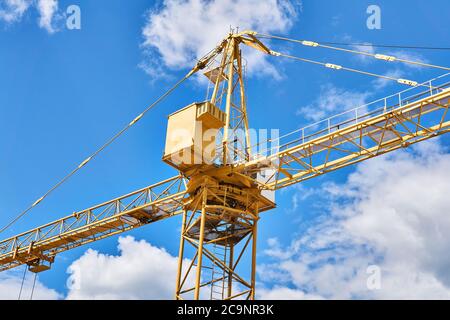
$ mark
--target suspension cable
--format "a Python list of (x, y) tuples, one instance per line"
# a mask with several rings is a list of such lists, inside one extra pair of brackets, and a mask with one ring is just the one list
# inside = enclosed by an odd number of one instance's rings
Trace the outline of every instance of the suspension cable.
[(19, 293), (18, 298), (19, 301), (21, 298), (21, 296), (24, 284), (25, 278), (27, 271), (28, 267), (25, 263), (25, 266), (24, 271), (21, 284)]
[(37, 275), (37, 273), (34, 273), (34, 278), (31, 292), (30, 299), (31, 300), (33, 300), (33, 297), (36, 283)]
[[(387, 99), (387, 98), (391, 98), (395, 95), (396, 96), (412, 89), (407, 89), (396, 94), (383, 98), (365, 104), (352, 109), (346, 110), (340, 113), (327, 118), (323, 119), (318, 122), (311, 124), (307, 125), (306, 127), (302, 127), (277, 137), (278, 138), (269, 138), (261, 141), (250, 146), (250, 148), (258, 147), (263, 144), (276, 142), (286, 137), (305, 130), (307, 128), (317, 125), (317, 124), (331, 118), (340, 116), (346, 113), (352, 112), (356, 110)], [(450, 86), (450, 82), (448, 82), (443, 85), (436, 87), (434, 86), (426, 85), (427, 88), (431, 88), (441, 90), (445, 87)], [(439, 79), (446, 76), (450, 75), (450, 73), (446, 73), (438, 77), (422, 83), (424, 85), (431, 82), (431, 81)], [(262, 151), (274, 149), (274, 147), (272, 149), (267, 148)]]
[(313, 41), (292, 39), (284, 37), (263, 34), (259, 34), (260, 37), (281, 40), (301, 44), (305, 46), (312, 47), (319, 47), (339, 51), (356, 54), (373, 57), (375, 59), (387, 62), (392, 62), (396, 61), (408, 64), (416, 65), (426, 67), (434, 68), (443, 70), (450, 71), (450, 68), (442, 66), (431, 64), (426, 63), (418, 61), (414, 61), (397, 57), (390, 55), (380, 54), (361, 51), (342, 48), (318, 43)]
[(270, 55), (276, 56), (280, 56), (295, 60), (313, 64), (323, 66), (330, 69), (337, 70), (342, 70), (361, 74), (388, 80), (396, 81), (397, 83), (407, 85), (413, 87), (421, 86), (429, 88), (431, 87), (417, 82), (417, 81), (399, 78), (395, 78), (390, 76), (377, 74), (375, 73), (360, 70), (346, 67), (339, 65), (330, 63), (326, 63), (308, 59), (290, 55), (274, 51), (271, 51)]
[(188, 73), (180, 80), (176, 83), (143, 111), (122, 129), (114, 135), (105, 143), (98, 149), (83, 161), (75, 168), (68, 174), (52, 187), (42, 196), (13, 219), (6, 225), (0, 230), (0, 234), (10, 227), (47, 197), (76, 173), (81, 169), (89, 162), (121, 136), (133, 126), (147, 113), (154, 107), (158, 104), (168, 96), (187, 79), (200, 69), (203, 68), (200, 64), (200, 59), (198, 65)]
[(408, 49), (429, 50), (450, 50), (450, 47), (436, 47), (426, 46), (396, 45), (375, 44), (367, 43), (356, 43), (334, 42), (326, 42), (322, 41), (321, 43), (324, 44), (331, 45), (352, 46), (373, 47), (401, 49)]

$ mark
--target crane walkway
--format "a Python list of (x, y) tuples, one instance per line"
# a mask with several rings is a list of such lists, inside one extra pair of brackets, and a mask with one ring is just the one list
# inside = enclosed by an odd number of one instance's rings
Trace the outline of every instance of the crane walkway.
[[(248, 162), (236, 165), (236, 170), (246, 174), (260, 172), (263, 165), (274, 172), (264, 181), (259, 181), (263, 189), (276, 190), (358, 162), (450, 131), (450, 122), (447, 118), (450, 104), (450, 87), (448, 74), (429, 81), (429, 90), (423, 90), (423, 86), (415, 87), (323, 120), (280, 137), (276, 146), (262, 151), (263, 156), (258, 155)], [(180, 175), (90, 208), (70, 215), (0, 242), (0, 271), (27, 264), (32, 272), (40, 272), (49, 269), (58, 253), (182, 213), (187, 196), (186, 187), (187, 180)]]
[[(449, 132), (450, 128), (450, 121), (448, 111), (450, 104), (450, 75), (449, 73), (418, 86), (342, 113), (291, 132), (276, 139), (269, 148), (260, 151), (254, 160), (244, 164), (248, 172), (255, 169), (258, 173), (263, 162), (275, 173), (262, 183), (264, 189), (279, 189), (370, 158)], [(428, 86), (429, 90), (423, 90), (424, 84)]]
[(23, 264), (29, 265), (32, 272), (40, 272), (49, 269), (51, 264), (58, 253), (132, 229), (141, 226), (145, 225), (182, 213), (183, 209), (183, 200), (186, 195), (184, 177), (177, 176), (123, 196), (70, 215), (45, 225), (23, 233), (0, 242), (0, 271), (10, 269)]

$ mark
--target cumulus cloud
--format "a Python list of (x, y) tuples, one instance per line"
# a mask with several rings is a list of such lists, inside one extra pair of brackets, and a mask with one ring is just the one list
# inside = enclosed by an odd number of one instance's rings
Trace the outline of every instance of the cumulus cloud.
[[(299, 108), (296, 113), (307, 120), (318, 121), (351, 109), (365, 105), (374, 97), (374, 93), (385, 89), (392, 85), (396, 85), (400, 90), (404, 90), (406, 87), (397, 83), (396, 79), (404, 78), (418, 81), (415, 75), (422, 70), (422, 66), (415, 64), (410, 64), (399, 62), (383, 62), (367, 55), (353, 55), (349, 57), (360, 64), (366, 65), (365, 69), (357, 68), (363, 70), (376, 73), (392, 79), (380, 78), (372, 78), (369, 83), (376, 90), (364, 91), (347, 90), (336, 86), (330, 83), (321, 86), (318, 98), (308, 105)], [(362, 42), (354, 39), (348, 35), (344, 35), (341, 40), (351, 44), (350, 48), (354, 50), (370, 54), (380, 53), (394, 56), (400, 59), (422, 63), (430, 63), (425, 57), (418, 53), (410, 52), (403, 50), (394, 50), (380, 51), (370, 43)], [(377, 62), (384, 63), (384, 71), (374, 71), (366, 68), (366, 66)], [(364, 108), (360, 111), (364, 112)]]
[[(391, 78), (391, 79), (382, 78), (376, 78), (370, 82), (375, 91), (363, 91), (349, 90), (338, 87), (330, 83), (321, 86), (319, 95), (313, 102), (305, 106), (300, 107), (296, 112), (297, 115), (302, 117), (307, 120), (316, 121), (323, 120), (327, 118), (355, 108), (364, 106), (369, 103), (375, 100), (375, 93), (386, 88), (391, 85), (395, 85), (399, 86), (397, 82), (392, 79), (407, 78), (412, 80), (416, 79), (410, 75), (405, 68), (400, 65), (395, 68), (389, 69), (381, 75)], [(362, 108), (358, 111), (361, 116), (367, 108)], [(419, 61), (426, 62), (426, 59), (416, 59), (413, 61)], [(405, 89), (405, 86), (400, 86), (401, 90)], [(354, 116), (350, 112), (348, 116)], [(401, 56), (406, 59), (406, 55)]]
[(58, 1), (56, 0), (39, 0), (37, 4), (38, 10), (40, 14), (39, 23), (39, 27), (43, 28), (49, 32), (50, 33), (54, 33), (55, 29), (53, 25), (54, 17), (58, 9)]
[[(156, 247), (143, 240), (138, 241), (131, 236), (118, 238), (118, 255), (109, 255), (89, 249), (78, 259), (73, 262), (67, 269), (69, 276), (66, 281), (68, 292), (64, 295), (47, 287), (37, 279), (33, 299), (38, 300), (67, 299), (71, 300), (104, 299), (110, 300), (123, 299), (173, 299), (175, 290), (175, 280), (177, 272), (178, 258), (169, 254), (165, 249)], [(0, 274), (0, 300), (5, 299), (17, 300), (22, 282), (23, 272), (19, 269)], [(33, 282), (33, 274), (28, 273), (22, 292), (22, 299), (29, 299)], [(186, 286), (191, 286), (194, 282), (193, 275), (186, 280)], [(188, 267), (189, 261), (185, 260), (184, 267)]]
[[(400, 51), (395, 51), (391, 53), (391, 54), (399, 59), (422, 63), (429, 63), (430, 61), (422, 55), (418, 53), (414, 52), (410, 52), (402, 50), (398, 50)], [(424, 68), (422, 66), (414, 64), (406, 64), (403, 66), (415, 69), (422, 68)]]
[[(258, 299), (406, 299), (427, 298), (450, 299), (450, 259), (447, 254), (450, 248), (447, 231), (450, 227), (450, 217), (448, 213), (450, 185), (450, 155), (436, 139), (415, 145), (410, 151), (399, 151), (361, 163), (344, 183), (325, 183), (307, 198), (328, 204), (310, 228), (294, 239), (289, 246), (283, 246), (275, 237), (268, 240), (269, 248), (263, 252), (268, 260), (257, 268), (259, 278)], [(69, 285), (68, 299), (172, 299), (177, 263), (177, 258), (145, 241), (137, 241), (132, 237), (119, 237), (118, 255), (103, 254), (90, 249), (69, 267)], [(0, 274), (0, 298), (16, 299), (20, 288), (20, 275)], [(367, 286), (368, 266), (377, 265), (381, 272), (380, 289), (370, 290)], [(56, 299), (62, 296), (38, 282), (34, 297), (41, 299)], [(24, 286), (24, 296), (29, 295), (31, 283), (29, 278)]]
[[(327, 184), (322, 188), (321, 199), (330, 203), (326, 211), (317, 220), (315, 225), (284, 249), (289, 255), (283, 256), (279, 243), (271, 239), (270, 245), (275, 248), (266, 252), (275, 262), (264, 265), (260, 270), (271, 270), (264, 278), (268, 283), (270, 278), (279, 286), (274, 288), (274, 294), (285, 291), (286, 297), (303, 298), (302, 293), (325, 298), (390, 299), (431, 299), (450, 299), (450, 259), (448, 255), (450, 244), (447, 231), (450, 226), (450, 217), (448, 213), (450, 185), (450, 157), (436, 140), (416, 145), (411, 152), (401, 151), (365, 162), (359, 165), (344, 184)], [(369, 290), (367, 286), (369, 265), (379, 266), (381, 273), (381, 287), (377, 290)], [(266, 285), (265, 294), (271, 294)]]
[[(360, 41), (355, 39), (349, 35), (345, 35), (341, 38), (343, 42), (354, 43), (349, 46), (354, 50), (370, 54), (382, 54), (394, 56), (400, 59), (424, 63), (430, 62), (424, 56), (419, 53), (405, 50), (398, 50), (383, 48), (376, 48), (372, 43)], [(373, 57), (365, 55), (355, 55), (354, 57), (360, 61), (369, 63), (377, 61)], [(405, 67), (415, 68), (419, 68), (421, 67), (416, 65), (410, 64), (406, 64)]]
[(143, 240), (139, 241), (130, 236), (120, 237), (118, 247), (119, 255), (111, 255), (103, 254), (91, 249), (87, 250), (84, 255), (72, 263), (68, 270), (70, 274), (69, 280), (70, 286), (67, 299), (173, 299), (175, 287), (175, 281), (177, 266), (177, 257), (172, 256), (164, 249), (158, 248)]
[(28, 9), (31, 4), (31, 0), (5, 0), (0, 3), (0, 20), (5, 21), (3, 22), (10, 23), (15, 22), (21, 19), (23, 15)]
[[(391, 68), (382, 75), (396, 79), (412, 77), (411, 71), (420, 71), (423, 67), (419, 65), (415, 64), (410, 64), (395, 62), (395, 68)], [(411, 61), (419, 63), (430, 63), (427, 59), (421, 55), (417, 53), (412, 53), (404, 51), (395, 51), (388, 54), (396, 57), (400, 59)], [(392, 85), (396, 84), (396, 82), (392, 80), (380, 78), (376, 78), (372, 83), (376, 90), (380, 90)]]
[[(383, 89), (392, 84), (395, 83), (393, 80), (382, 78), (378, 78), (374, 80), (373, 79), (372, 83), (375, 89), (379, 90)], [(384, 76), (397, 79), (404, 77), (405, 73), (405, 72), (399, 69), (392, 69), (385, 73)]]
[[(353, 50), (373, 55), (376, 54), (381, 54), (393, 56), (400, 59), (421, 63), (429, 63), (429, 60), (421, 54), (416, 52), (412, 52), (405, 50), (398, 50), (383, 48), (377, 48), (372, 43), (359, 41), (348, 35), (344, 35), (341, 40), (348, 43), (354, 43), (349, 47)], [(376, 63), (376, 62), (381, 63), (380, 66), (385, 66), (387, 70), (381, 73), (380, 74), (398, 79), (404, 77), (414, 77), (410, 74), (421, 70), (424, 68), (417, 64), (398, 62), (383, 62), (374, 58), (373, 56), (359, 54), (352, 56), (352, 59), (367, 66)], [(391, 80), (381, 78), (378, 78), (372, 81), (372, 83), (376, 90), (381, 90), (391, 85), (396, 85), (397, 83)]]
[[(375, 54), (375, 48), (371, 45), (373, 44), (366, 42), (362, 42), (364, 43), (356, 44), (351, 46), (353, 50), (370, 54)], [(374, 59), (370, 56), (366, 55), (358, 55), (356, 56), (360, 61), (367, 62), (372, 59)]]
[(40, 27), (44, 29), (50, 33), (54, 33), (56, 30), (55, 25), (55, 21), (58, 17), (58, 0), (3, 0), (0, 3), (0, 20), (8, 24), (19, 22), (28, 10), (33, 7), (38, 11), (39, 15), (38, 23)]
[[(0, 273), (0, 300), (16, 300), (18, 299), (23, 277), (22, 271), (9, 271)], [(53, 300), (62, 298), (62, 295), (56, 291), (47, 287), (38, 280), (36, 280), (33, 296), (33, 300)], [(27, 273), (23, 286), (21, 294), (21, 299), (30, 299), (31, 294), (33, 285), (34, 275), (35, 274)]]
[(323, 299), (322, 297), (315, 295), (306, 294), (306, 293), (300, 290), (283, 287), (276, 287), (270, 290), (265, 288), (261, 288), (257, 290), (257, 298), (263, 300), (318, 300)]
[[(142, 63), (142, 67), (152, 76), (156, 76), (160, 70), (157, 65), (162, 65), (170, 69), (175, 70), (183, 68), (192, 67), (197, 59), (213, 49), (228, 32), (230, 27), (239, 27), (239, 30), (253, 29), (259, 32), (284, 32), (288, 30), (296, 19), (300, 1), (276, 0), (261, 1), (257, 0), (213, 0), (209, 1), (203, 0), (164, 0), (160, 8), (150, 11), (147, 18), (147, 22), (143, 30), (144, 41), (143, 46), (147, 51), (147, 59)], [(278, 72), (266, 59), (263, 55), (253, 50), (248, 50), (245, 54), (249, 69), (261, 73), (269, 74), (275, 77), (279, 77)]]
[[(370, 42), (362, 41), (358, 40), (347, 34), (346, 34), (339, 38), (343, 42), (349, 43), (350, 44), (349, 49), (366, 53), (371, 54), (375, 54), (375, 47)], [(353, 58), (359, 62), (364, 63), (370, 63), (373, 58), (369, 56), (365, 55), (353, 55)]]
[(312, 103), (297, 110), (297, 115), (301, 116), (308, 120), (318, 121), (334, 114), (338, 113), (364, 105), (371, 93), (367, 92), (361, 92), (342, 89), (331, 84), (327, 84), (322, 86), (321, 85), (319, 97)]

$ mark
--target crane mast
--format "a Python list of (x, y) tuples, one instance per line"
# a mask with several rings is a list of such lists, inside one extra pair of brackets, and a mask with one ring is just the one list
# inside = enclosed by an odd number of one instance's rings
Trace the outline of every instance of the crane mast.
[(368, 111), (358, 108), (296, 131), (279, 139), (278, 147), (253, 153), (246, 102), (245, 83), (245, 72), (242, 60), (241, 45), (249, 46), (269, 55), (277, 55), (255, 37), (255, 32), (246, 31), (239, 33), (231, 33), (210, 53), (198, 62), (191, 74), (203, 69), (212, 89), (205, 101), (193, 103), (169, 116), (163, 161), (176, 169), (179, 175), (104, 203), (76, 213), (0, 242), (0, 271), (26, 264), (33, 273), (48, 270), (58, 253), (170, 217), (180, 214), (182, 220), (175, 291), (175, 299), (255, 299), (257, 234), (259, 218), (262, 212), (275, 208), (276, 204), (266, 191), (274, 191), (394, 150), (450, 132), (448, 113), (450, 105), (449, 83), (441, 83), (408, 95), (400, 94), (394, 96), (394, 104), (386, 98), (378, 108)]
[[(251, 156), (251, 146), (246, 105), (242, 56), (240, 45), (243, 42), (251, 43), (267, 53), (267, 48), (254, 38), (241, 34), (230, 34), (223, 44), (222, 56), (217, 67), (211, 67), (205, 74), (214, 85), (210, 99), (205, 102), (191, 105), (170, 116), (167, 134), (166, 151), (163, 160), (182, 172), (188, 178), (187, 189), (189, 196), (183, 212), (175, 299), (193, 299), (206, 298), (219, 300), (238, 298), (255, 299), (256, 247), (257, 225), (260, 213), (275, 207), (275, 203), (263, 195), (254, 177), (234, 171), (236, 164), (249, 161)], [(171, 130), (180, 130), (180, 126), (186, 126), (186, 133), (195, 132), (194, 136), (184, 135), (186, 142), (171, 143), (171, 136), (178, 137)], [(210, 131), (209, 144), (205, 136), (206, 131)], [(211, 143), (210, 153), (206, 151)], [(241, 261), (250, 261), (247, 265)], [(188, 161), (178, 161), (182, 158)]]

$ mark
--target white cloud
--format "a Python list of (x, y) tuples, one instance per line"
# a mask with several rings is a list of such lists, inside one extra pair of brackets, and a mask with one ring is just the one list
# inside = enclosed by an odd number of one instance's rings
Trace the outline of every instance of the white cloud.
[[(399, 59), (401, 59), (416, 62), (425, 63), (429, 63), (428, 59), (427, 59), (422, 55), (418, 53), (414, 52), (410, 52), (402, 50), (398, 51), (396, 51), (391, 53), (391, 54)], [(405, 67), (414, 68), (423, 68), (422, 66), (413, 64), (404, 64)]]
[[(383, 89), (392, 84), (396, 84), (397, 83), (393, 80), (382, 78), (376, 78), (372, 83), (375, 89), (379, 90)], [(405, 76), (405, 72), (399, 69), (392, 69), (385, 73), (384, 76), (385, 76), (397, 79), (401, 78)]]
[[(267, 282), (270, 277), (280, 285), (301, 291), (308, 295), (314, 295), (326, 298), (431, 299), (450, 299), (450, 259), (447, 254), (450, 249), (450, 243), (447, 231), (450, 227), (450, 218), (448, 214), (450, 185), (450, 154), (444, 152), (437, 140), (420, 143), (414, 147), (412, 152), (402, 151), (361, 163), (344, 184), (329, 184), (323, 189), (324, 199), (331, 202), (328, 212), (318, 218), (317, 224), (293, 242), (286, 250), (292, 255), (284, 259), (278, 251), (273, 263), (262, 267), (273, 270), (264, 278)], [(367, 278), (366, 267), (375, 264), (381, 268), (381, 290), (368, 290), (366, 284)], [(280, 286), (275, 288), (275, 293), (281, 291)]]
[(297, 110), (297, 114), (308, 120), (317, 121), (321, 120), (338, 113), (364, 105), (371, 93), (365, 92), (349, 91), (336, 87), (331, 84), (327, 84), (322, 86), (321, 85), (319, 97), (311, 104), (303, 107)]
[[(429, 63), (428, 59), (419, 53), (411, 51), (401, 50), (397, 50), (382, 48), (376, 48), (372, 43), (368, 42), (363, 42), (353, 39), (350, 35), (346, 35), (342, 37), (343, 41), (350, 43), (356, 43), (350, 46), (353, 50), (373, 55), (376, 54), (383, 54), (393, 56), (399, 59), (423, 63)], [(369, 63), (378, 61), (374, 57), (366, 55), (355, 55), (354, 57), (358, 60), (362, 62)], [(402, 67), (407, 68), (421, 68), (421, 66), (412, 64), (407, 64), (399, 62), (383, 62), (389, 64), (396, 64), (398, 68)]]
[[(351, 36), (347, 34), (342, 37), (342, 41), (350, 44), (349, 49), (357, 51), (371, 54), (375, 54), (375, 49), (371, 43), (362, 41), (356, 40)], [(357, 54), (353, 54), (353, 58), (359, 61), (359, 62), (368, 63), (373, 59), (371, 56)]]
[[(19, 296), (20, 289), (22, 284), (23, 271), (19, 269), (17, 270), (0, 273), (0, 300), (17, 300)], [(35, 286), (33, 294), (33, 300), (51, 300), (60, 299), (62, 296), (56, 291), (52, 289), (48, 288), (44, 285), (38, 280), (36, 280)], [(25, 279), (22, 290), (21, 296), (21, 300), (26, 300), (30, 299), (31, 294), (33, 285), (34, 274), (28, 272)]]
[(49, 33), (53, 33), (57, 31), (55, 27), (55, 21), (58, 17), (58, 0), (4, 0), (0, 5), (0, 21), (2, 21), (9, 24), (19, 22), (23, 16), (31, 7), (35, 7), (39, 14), (38, 23), (40, 27), (44, 29)]
[[(394, 67), (387, 70), (383, 75), (396, 79), (405, 78), (410, 78), (413, 80), (417, 80), (412, 74), (411, 76), (411, 71), (418, 71), (423, 67), (419, 65), (399, 62), (389, 62)], [(420, 63), (429, 63), (429, 61), (421, 55), (416, 53), (411, 53), (404, 51), (397, 51), (388, 53), (390, 55), (397, 57), (397, 58)], [(381, 78), (377, 78), (371, 82), (376, 90), (381, 90), (391, 85), (399, 85), (396, 81), (388, 79)]]
[[(372, 44), (367, 42), (363, 42), (363, 43), (351, 46), (353, 50), (370, 54), (375, 54), (375, 49), (372, 45)], [(366, 55), (357, 55), (357, 57), (360, 61), (367, 62), (372, 59), (373, 59), (373, 57)]]
[(143, 240), (138, 241), (130, 236), (120, 237), (118, 247), (120, 254), (116, 256), (103, 254), (90, 249), (81, 257), (68, 267), (70, 288), (67, 298), (72, 299), (173, 299), (175, 287), (175, 281), (177, 266), (177, 257), (172, 256), (163, 249), (155, 247)]
[[(316, 223), (287, 247), (283, 247), (276, 238), (268, 239), (269, 249), (263, 252), (273, 261), (259, 266), (258, 299), (315, 299), (330, 298), (339, 299), (362, 298), (396, 299), (415, 298), (450, 298), (450, 259), (447, 254), (450, 248), (450, 242), (446, 232), (450, 227), (450, 217), (448, 213), (450, 185), (450, 155), (443, 150), (437, 139), (414, 145), (412, 152), (400, 151), (359, 164), (344, 184), (327, 183), (322, 186), (320, 200), (330, 202), (328, 210), (318, 217)], [(137, 241), (129, 236), (119, 238), (119, 255), (108, 255), (89, 250), (69, 267), (71, 285), (67, 299), (172, 299), (178, 258), (144, 241)], [(0, 298), (16, 299), (20, 286), (20, 275), (0, 277)], [(382, 271), (381, 290), (368, 290), (366, 284), (367, 278), (366, 267), (373, 264), (378, 265)], [(44, 299), (62, 298), (59, 294), (37, 282), (35, 298)], [(25, 283), (24, 298), (29, 292), (31, 287), (30, 279)], [(319, 194), (318, 188), (313, 196)]]
[(269, 290), (265, 288), (261, 288), (257, 289), (257, 298), (261, 300), (316, 300), (323, 299), (322, 297), (315, 295), (310, 295), (300, 290), (283, 287), (276, 287)]
[(40, 14), (39, 23), (39, 27), (43, 28), (49, 32), (50, 33), (54, 33), (55, 29), (53, 25), (54, 16), (58, 9), (58, 1), (56, 0), (38, 0), (37, 7)]
[[(213, 49), (228, 32), (230, 27), (239, 27), (239, 30), (252, 29), (259, 32), (284, 32), (288, 30), (296, 18), (299, 1), (277, 0), (237, 0), (233, 1), (225, 0), (165, 0), (160, 8), (149, 12), (146, 25), (143, 29), (144, 42), (143, 46), (147, 51), (147, 59), (142, 65), (146, 72), (154, 76), (160, 73), (158, 66), (162, 65), (174, 70), (192, 67), (197, 59)], [(275, 77), (279, 77), (277, 70), (267, 61), (265, 56), (255, 50), (246, 50), (245, 57), (250, 71), (269, 74)]]
[(269, 238), (267, 241), (269, 248), (264, 251), (265, 254), (269, 256), (281, 259), (286, 259), (290, 257), (292, 253), (282, 250), (281, 246), (277, 238)]
[(12, 23), (20, 20), (25, 12), (26, 12), (31, 4), (31, 0), (4, 0), (0, 5), (0, 19), (7, 23)]

